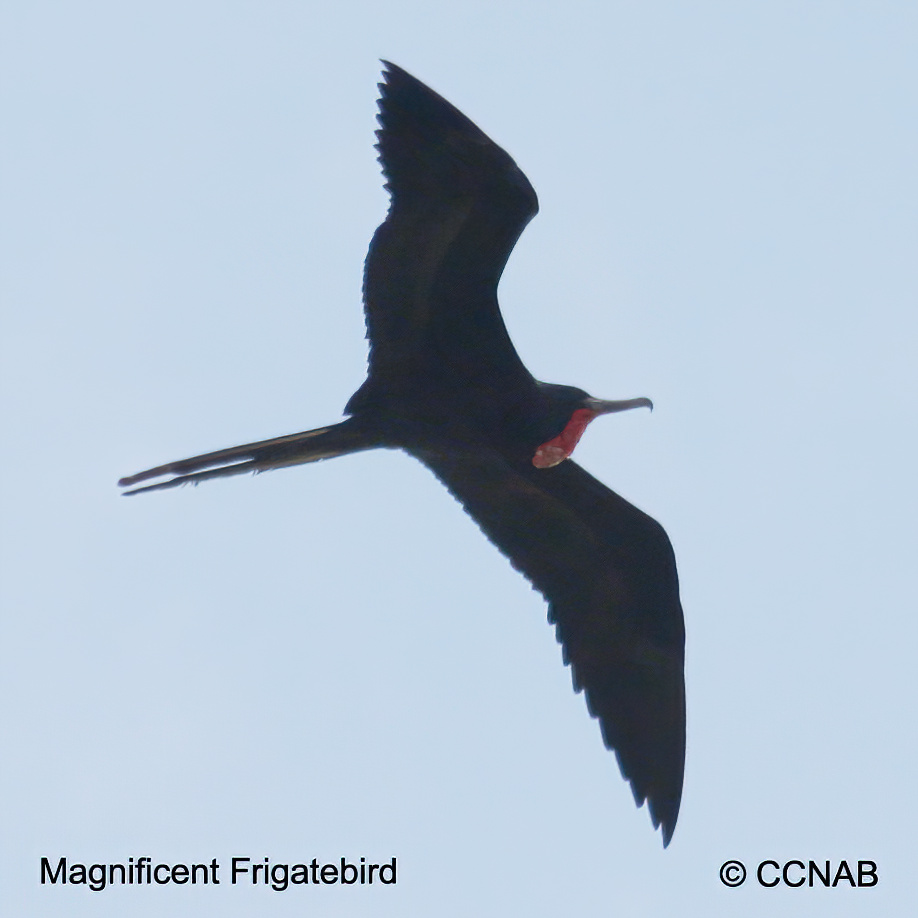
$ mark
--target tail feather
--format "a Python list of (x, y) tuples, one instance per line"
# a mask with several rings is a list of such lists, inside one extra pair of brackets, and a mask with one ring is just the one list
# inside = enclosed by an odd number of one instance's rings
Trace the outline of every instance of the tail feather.
[[(133, 489), (123, 492), (125, 496), (155, 490), (165, 489), (218, 477), (223, 477), (307, 463), (383, 445), (352, 418), (336, 425), (288, 435), (216, 451), (154, 467), (119, 480), (119, 486)], [(173, 476), (164, 481), (136, 488), (132, 486), (148, 480), (165, 476)]]

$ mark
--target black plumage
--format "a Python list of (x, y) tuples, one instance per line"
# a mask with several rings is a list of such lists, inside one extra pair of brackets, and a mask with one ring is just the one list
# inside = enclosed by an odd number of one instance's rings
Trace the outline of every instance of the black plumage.
[(532, 377), (517, 355), (498, 309), (497, 284), (518, 237), (538, 209), (537, 194), (511, 158), (452, 105), (397, 66), (388, 63), (381, 85), (378, 148), (392, 205), (373, 237), (365, 265), (364, 296), (370, 350), (367, 380), (348, 401), (345, 420), (332, 426), (219, 451), (168, 464), (120, 480), (126, 488), (157, 477), (174, 476), (130, 491), (136, 493), (217, 477), (294, 465), (370, 448), (400, 448), (428, 466), (511, 562), (544, 595), (577, 690), (582, 691), (639, 804), (647, 800), (654, 826), (662, 826), (664, 845), (671, 839), (680, 806), (685, 748), (684, 629), (673, 550), (662, 527), (568, 459), (586, 425), (596, 416), (651, 404), (646, 398), (612, 402), (592, 398), (579, 389), (542, 383)]

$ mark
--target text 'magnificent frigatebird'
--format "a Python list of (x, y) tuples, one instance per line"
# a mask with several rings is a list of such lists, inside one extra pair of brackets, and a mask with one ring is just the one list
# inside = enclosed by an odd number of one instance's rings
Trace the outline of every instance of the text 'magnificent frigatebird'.
[(537, 194), (511, 157), (452, 105), (397, 66), (384, 62), (377, 147), (392, 204), (370, 245), (364, 273), (364, 299), (369, 342), (368, 378), (345, 406), (346, 419), (336, 425), (226, 449), (155, 467), (119, 481), (126, 488), (157, 477), (173, 476), (127, 492), (133, 494), (213, 478), (296, 465), (372, 448), (399, 448), (416, 458), (434, 473), (509, 560), (544, 596), (577, 691), (584, 691), (590, 713), (599, 720), (605, 744), (613, 751), (639, 805), (647, 799), (654, 826), (662, 826), (664, 845), (671, 840), (681, 801), (685, 750), (684, 629), (673, 550), (662, 526), (568, 460), (587, 424), (597, 416), (652, 404), (647, 398), (605, 402), (573, 387), (541, 383), (528, 372), (513, 347), (500, 313), (496, 293), (501, 274), (519, 235), (538, 210)]

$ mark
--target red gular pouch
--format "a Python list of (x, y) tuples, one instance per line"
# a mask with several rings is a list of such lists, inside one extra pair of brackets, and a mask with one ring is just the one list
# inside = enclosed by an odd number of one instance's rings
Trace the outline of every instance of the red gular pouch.
[(551, 468), (571, 456), (588, 425), (600, 413), (586, 408), (579, 408), (574, 411), (570, 419), (560, 434), (538, 447), (532, 459), (532, 464), (537, 468)]

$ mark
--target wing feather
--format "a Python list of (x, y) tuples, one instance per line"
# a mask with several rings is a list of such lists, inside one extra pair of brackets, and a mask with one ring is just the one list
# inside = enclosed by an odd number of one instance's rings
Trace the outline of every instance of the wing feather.
[(647, 801), (654, 826), (662, 826), (664, 845), (672, 837), (681, 801), (685, 752), (684, 627), (674, 555), (668, 538), (660, 525), (569, 460), (547, 470), (514, 466), (494, 452), (478, 451), (474, 453), (417, 455), (457, 498), (487, 536), (546, 598), (566, 664), (571, 665), (575, 690), (584, 692), (590, 714), (599, 720), (605, 744), (615, 751), (623, 776), (629, 781), (637, 804)]
[(380, 84), (378, 150), (391, 200), (389, 214), (372, 239), (365, 267), (364, 296), (370, 351), (369, 380), (349, 409), (358, 410), (367, 390), (391, 392), (443, 373), (492, 387), (532, 386), (532, 378), (516, 354), (500, 314), (496, 292), (500, 276), (517, 239), (538, 208), (535, 191), (511, 158), (455, 107), (397, 66), (386, 63), (385, 82)]

